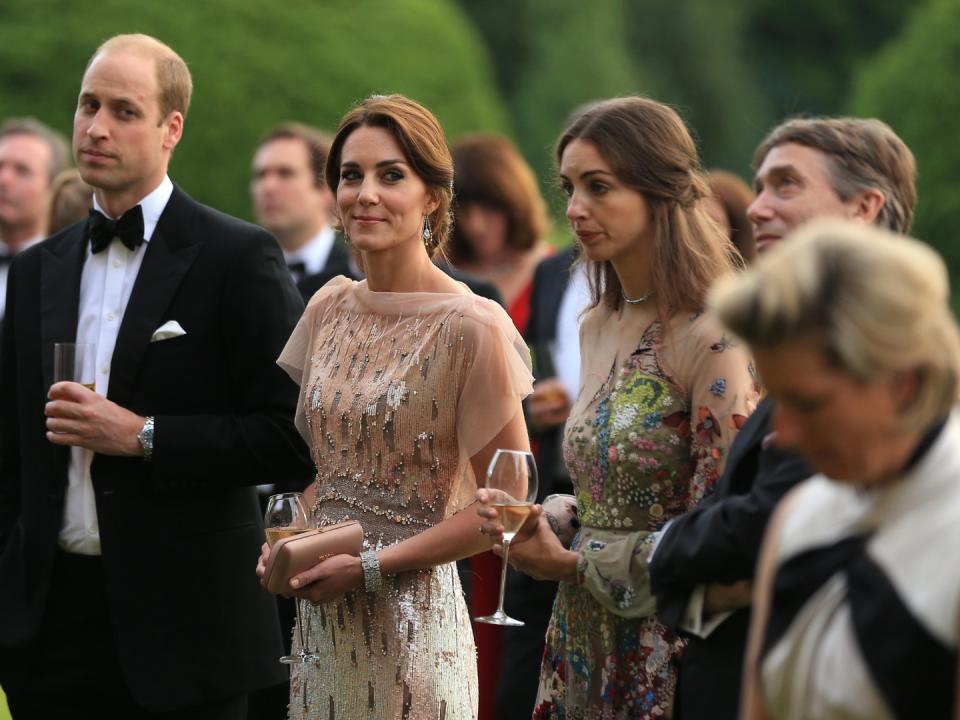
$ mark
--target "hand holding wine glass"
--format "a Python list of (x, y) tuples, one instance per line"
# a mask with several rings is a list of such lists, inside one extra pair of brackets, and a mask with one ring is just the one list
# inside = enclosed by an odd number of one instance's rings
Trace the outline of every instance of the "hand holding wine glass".
[(503, 609), (506, 576), (510, 543), (531, 513), (537, 493), (537, 471), (533, 456), (528, 452), (499, 449), (494, 455), (488, 468), (485, 486), (490, 494), (489, 506), (496, 510), (499, 521), (503, 528), (503, 557), (498, 608), (492, 615), (474, 618), (477, 622), (510, 626), (524, 626), (523, 622), (510, 618)]
[[(282, 493), (269, 497), (265, 514), (265, 531), (267, 544), (271, 547), (281, 539), (302, 533), (312, 528), (312, 520), (304, 505), (302, 493)], [(299, 632), (300, 648), (299, 653), (282, 656), (280, 662), (285, 664), (317, 662), (318, 657), (306, 649), (303, 624), (299, 599), (294, 599)]]

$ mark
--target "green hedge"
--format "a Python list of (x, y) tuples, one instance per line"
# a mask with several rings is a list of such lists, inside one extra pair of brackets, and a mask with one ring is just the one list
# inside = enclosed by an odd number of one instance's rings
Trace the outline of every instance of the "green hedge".
[(930, 243), (944, 255), (955, 282), (960, 276), (960, 236), (957, 232), (957, 220), (960, 216), (960, 145), (956, 142), (960, 134), (960, 91), (957, 86), (956, 71), (960, 64), (960, 4), (955, 0), (928, 0), (913, 16), (901, 35), (874, 58), (862, 66), (857, 76), (856, 91), (851, 104), (853, 114), (878, 117), (889, 123), (913, 150), (918, 164), (918, 207), (912, 234)]
[(148, 32), (167, 42), (186, 59), (194, 75), (195, 93), (184, 136), (172, 163), (171, 176), (196, 198), (242, 217), (250, 217), (248, 190), (250, 157), (258, 136), (276, 121), (295, 119), (332, 129), (349, 105), (373, 92), (402, 92), (434, 109), (451, 137), (470, 130), (507, 131), (506, 111), (493, 84), (489, 57), (459, 6), (446, 0), (326, 0), (317, 3), (298, 0), (277, 4), (245, 0), (168, 0), (164, 2), (105, 0), (78, 3), (65, 0), (3, 0), (0, 4), (0, 115), (33, 115), (69, 133), (82, 71), (92, 51), (103, 39), (120, 32)]

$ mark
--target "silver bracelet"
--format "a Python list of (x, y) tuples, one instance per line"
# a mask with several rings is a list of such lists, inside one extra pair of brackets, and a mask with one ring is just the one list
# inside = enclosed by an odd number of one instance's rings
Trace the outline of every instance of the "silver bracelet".
[(382, 588), (383, 582), (380, 567), (380, 563), (375, 550), (369, 550), (360, 553), (360, 558), (364, 576), (364, 582), (366, 593), (377, 593)]

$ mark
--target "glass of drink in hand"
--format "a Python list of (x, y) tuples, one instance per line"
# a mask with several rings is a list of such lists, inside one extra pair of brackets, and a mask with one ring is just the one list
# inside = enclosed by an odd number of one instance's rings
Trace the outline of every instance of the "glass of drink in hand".
[(54, 383), (67, 381), (76, 382), (95, 392), (96, 378), (95, 371), (95, 348), (94, 344), (65, 342), (66, 343), (54, 343)]
[[(271, 547), (281, 539), (302, 533), (312, 528), (312, 519), (305, 507), (301, 493), (281, 493), (269, 497), (265, 514), (265, 531), (267, 544)], [(319, 658), (306, 649), (304, 630), (299, 598), (294, 598), (300, 644), (300, 651), (296, 654), (286, 655), (280, 658), (280, 662), (286, 664), (316, 662)]]
[(537, 493), (537, 470), (532, 453), (513, 450), (497, 449), (488, 468), (485, 486), (490, 492), (490, 505), (497, 510), (498, 520), (503, 528), (503, 554), (498, 608), (492, 615), (474, 618), (476, 622), (507, 626), (521, 626), (525, 624), (508, 616), (503, 609), (509, 549), (510, 543), (522, 526), (531, 512)]

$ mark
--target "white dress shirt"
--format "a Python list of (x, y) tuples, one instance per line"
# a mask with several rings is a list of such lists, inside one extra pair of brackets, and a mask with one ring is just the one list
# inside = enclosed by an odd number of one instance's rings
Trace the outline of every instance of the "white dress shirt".
[[(0, 266), (0, 322), (2, 322), (5, 312), (7, 279), (9, 270), (9, 263), (2, 263)], [(39, 235), (22, 244), (17, 252), (20, 252), (33, 245), (40, 243), (45, 239), (43, 235)], [(11, 257), (14, 253), (0, 240), (0, 254)]]
[[(86, 260), (82, 272), (76, 342), (94, 344), (96, 360), (96, 393), (107, 395), (112, 357), (122, 319), (149, 242), (159, 219), (173, 191), (173, 184), (166, 175), (160, 185), (139, 203), (143, 213), (145, 242), (132, 252), (116, 238), (103, 252), (92, 254), (88, 243)], [(92, 451), (81, 447), (71, 447), (63, 520), (59, 537), (60, 548), (67, 552), (86, 555), (101, 555), (101, 550), (95, 500), (91, 478)], [(94, 196), (93, 208), (106, 215)]]
[[(325, 267), (335, 240), (335, 233), (331, 226), (324, 226), (318, 234), (296, 251), (283, 251), (285, 261), (288, 266), (297, 262), (302, 262), (305, 268), (304, 275), (313, 275), (321, 272)], [(302, 278), (298, 277), (294, 279), (298, 281)]]
[(590, 302), (590, 294), (585, 264), (577, 263), (573, 269), (567, 286), (562, 297), (557, 317), (556, 339), (551, 350), (556, 375), (572, 401), (576, 399), (579, 393), (580, 381), (580, 360), (579, 331), (581, 315)]

